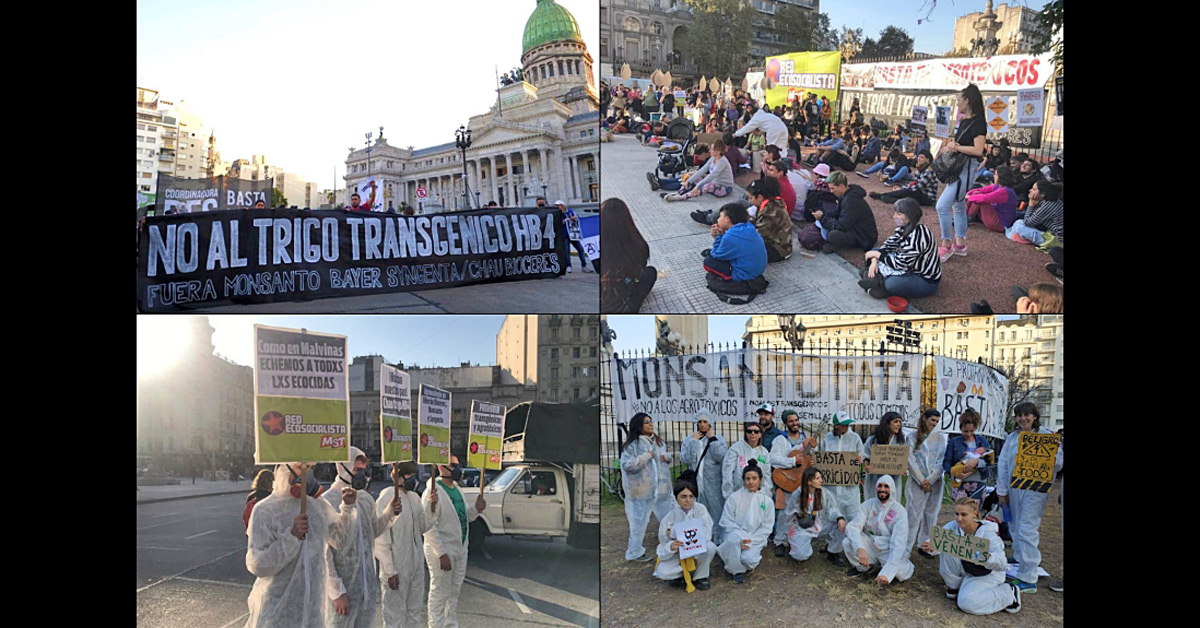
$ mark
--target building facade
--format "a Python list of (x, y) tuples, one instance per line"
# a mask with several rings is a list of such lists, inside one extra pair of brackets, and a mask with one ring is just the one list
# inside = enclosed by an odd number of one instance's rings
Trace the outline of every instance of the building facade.
[[(1049, 36), (1037, 22), (1036, 18), (1039, 12), (1026, 6), (1001, 4), (993, 10), (993, 1), (987, 0), (984, 11), (970, 13), (956, 19), (955, 23), (952, 52), (968, 53), (972, 51), (973, 41), (981, 38), (987, 40), (996, 39), (998, 48), (992, 54), (1026, 54), (1038, 43), (1045, 40)], [(979, 53), (980, 57), (990, 53)]]
[(516, 380), (537, 386), (537, 402), (568, 402), (584, 400), (599, 395), (599, 340), (600, 317), (596, 315), (509, 315), (497, 336), (497, 363)]
[[(371, 146), (352, 151), (346, 158), (346, 196), (371, 177), (378, 182), (382, 199), (376, 198), (380, 211), (406, 203), (425, 213), (486, 205), (493, 201), (500, 206), (532, 206), (536, 197), (545, 196), (550, 203), (561, 198), (569, 203), (599, 202), (598, 157), (599, 100), (593, 73), (593, 63), (571, 14), (552, 0), (540, 0), (524, 27), (522, 62), (523, 79), (499, 88), (498, 102), (486, 113), (470, 117), (471, 147), (464, 153), (452, 142), (420, 149), (400, 148), (388, 144), (382, 133)], [(464, 174), (473, 196), (465, 199)], [(455, 129), (446, 129), (447, 137), (454, 137)], [(426, 192), (425, 198), (418, 197), (418, 188)]]
[(166, 101), (157, 90), (137, 87), (137, 187), (139, 208), (156, 203), (157, 191), (157, 177), (159, 172), (182, 178), (202, 178), (210, 176), (214, 158), (219, 159), (212, 131), (204, 124), (203, 119), (188, 108), (185, 101)]

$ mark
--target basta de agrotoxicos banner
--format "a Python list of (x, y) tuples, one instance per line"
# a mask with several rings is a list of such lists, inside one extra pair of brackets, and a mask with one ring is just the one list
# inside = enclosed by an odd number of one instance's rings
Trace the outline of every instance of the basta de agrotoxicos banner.
[(139, 240), (138, 307), (142, 312), (168, 312), (221, 303), (257, 303), (399, 292), (476, 284), (552, 277), (566, 273), (567, 241), (561, 213), (555, 207), (472, 210), (407, 217), (399, 215), (330, 210), (263, 210), (217, 211), (148, 217)]

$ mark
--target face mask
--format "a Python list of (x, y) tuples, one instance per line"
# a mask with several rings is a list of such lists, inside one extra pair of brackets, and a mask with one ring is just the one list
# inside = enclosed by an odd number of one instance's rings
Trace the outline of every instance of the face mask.
[(895, 217), (894, 215), (894, 221), (897, 228), (903, 227), (904, 225), (904, 219), (901, 217)]
[(417, 484), (417, 479), (415, 475), (404, 480), (403, 484), (405, 491), (415, 491)]
[(357, 490), (364, 490), (368, 484), (365, 467), (364, 469), (353, 470), (346, 468), (344, 464), (338, 463), (347, 473), (352, 473), (351, 487)]
[(461, 481), (463, 474), (462, 468), (457, 465), (450, 465), (451, 475), (451, 479), (457, 482)]
[[(301, 482), (300, 476), (296, 475), (295, 471), (289, 466), (289, 470), (292, 476), (292, 479), (289, 491), (292, 497), (299, 499), (302, 493)], [(308, 495), (315, 498), (320, 488), (312, 469), (308, 469), (305, 475), (307, 480)]]

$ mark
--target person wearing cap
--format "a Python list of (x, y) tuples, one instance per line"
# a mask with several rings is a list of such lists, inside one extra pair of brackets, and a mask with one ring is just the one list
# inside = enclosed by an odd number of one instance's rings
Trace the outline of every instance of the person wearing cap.
[(857, 516), (847, 525), (843, 546), (846, 557), (852, 565), (845, 575), (852, 577), (863, 576), (873, 566), (877, 567), (875, 582), (879, 584), (889, 583), (896, 579), (904, 581), (912, 577), (915, 567), (909, 558), (908, 533), (908, 519), (896, 490), (895, 481), (890, 475), (883, 475), (875, 484), (875, 497), (864, 501)]
[[(705, 409), (696, 413), (694, 420), (695, 432), (683, 442), (680, 453), (680, 460), (696, 473), (698, 493), (696, 501), (704, 506), (714, 522), (720, 520), (723, 505), (722, 484), (722, 467), (728, 446), (724, 437), (717, 434), (710, 415)], [(720, 545), (721, 537), (720, 528), (713, 529), (714, 544)]]
[[(418, 628), (424, 625), (421, 617), (425, 604), (425, 568), (423, 552), (424, 533), (430, 530), (431, 523), (425, 516), (416, 490), (418, 467), (416, 462), (393, 463), (391, 475), (395, 484), (399, 486), (399, 501), (402, 507), (397, 519), (386, 532), (375, 539), (374, 554), (379, 562), (379, 579), (382, 596), (382, 613), (385, 628)], [(395, 486), (389, 486), (381, 491), (376, 502), (376, 514), (382, 514), (397, 493)]]
[(774, 421), (775, 412), (771, 403), (763, 403), (756, 411), (759, 423), (763, 430), (762, 437), (762, 441), (769, 452), (776, 438), (784, 435), (784, 432), (776, 427)]
[[(563, 200), (559, 199), (554, 203), (564, 215), (564, 222), (570, 244), (578, 254), (583, 273), (592, 272), (588, 264), (587, 256), (582, 245), (582, 234), (579, 220), (573, 210), (567, 208)], [(568, 251), (566, 267), (566, 272), (571, 273), (570, 255)]]
[[(796, 466), (796, 460), (793, 456), (796, 452), (803, 453), (810, 451), (816, 444), (815, 438), (811, 440), (800, 428), (800, 420), (796, 410), (788, 409), (783, 412), (782, 416), (786, 431), (773, 439), (769, 452), (768, 460), (772, 469), (790, 469)], [(776, 557), (781, 557), (787, 554), (788, 548), (787, 534), (779, 532), (788, 529), (784, 517), (784, 504), (792, 494), (777, 486), (774, 494), (776, 515), (774, 544)]]
[(337, 476), (334, 482), (321, 498), (334, 507), (342, 501), (341, 492), (348, 488), (357, 492), (355, 525), (344, 544), (332, 550), (332, 569), (327, 578), (330, 602), (326, 604), (326, 626), (341, 628), (374, 628), (375, 614), (379, 601), (374, 578), (375, 562), (373, 551), (373, 542), (391, 527), (403, 505), (399, 499), (392, 499), (390, 504), (377, 514), (375, 501), (367, 489), (369, 484), (366, 471), (369, 461), (366, 455), (358, 447), (349, 447), (349, 461), (335, 464)]
[[(861, 501), (859, 485), (852, 486), (824, 486), (823, 491), (825, 499), (822, 513), (830, 525), (830, 536), (826, 551), (828, 560), (839, 566), (846, 566), (842, 554), (846, 528), (849, 522), (858, 516)], [(832, 416), (832, 430), (827, 432), (822, 440), (822, 451), (830, 452), (834, 451), (854, 453), (856, 463), (861, 463), (863, 452), (863, 443), (860, 436), (848, 428), (855, 422), (843, 408)]]

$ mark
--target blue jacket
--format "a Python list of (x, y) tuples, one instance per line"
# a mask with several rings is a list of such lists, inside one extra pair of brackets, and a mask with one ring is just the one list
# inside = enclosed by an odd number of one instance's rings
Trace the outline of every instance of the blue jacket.
[(753, 224), (748, 221), (731, 227), (728, 231), (714, 239), (710, 255), (715, 259), (727, 261), (732, 265), (732, 281), (749, 281), (763, 274), (767, 266), (766, 245)]
[[(945, 473), (949, 474), (953, 465), (961, 461), (967, 450), (966, 444), (963, 436), (960, 434), (951, 438), (948, 443), (944, 459), (943, 465)], [(982, 447), (986, 449), (992, 449), (992, 447), (985, 437), (977, 432), (974, 436), (976, 447)], [(986, 477), (986, 470), (987, 466), (985, 459), (981, 458), (976, 470)], [(996, 451), (996, 456), (1000, 453)]]
[(881, 142), (878, 137), (873, 137), (867, 141), (862, 154), (865, 156), (869, 156), (873, 158), (878, 158), (881, 153)]

